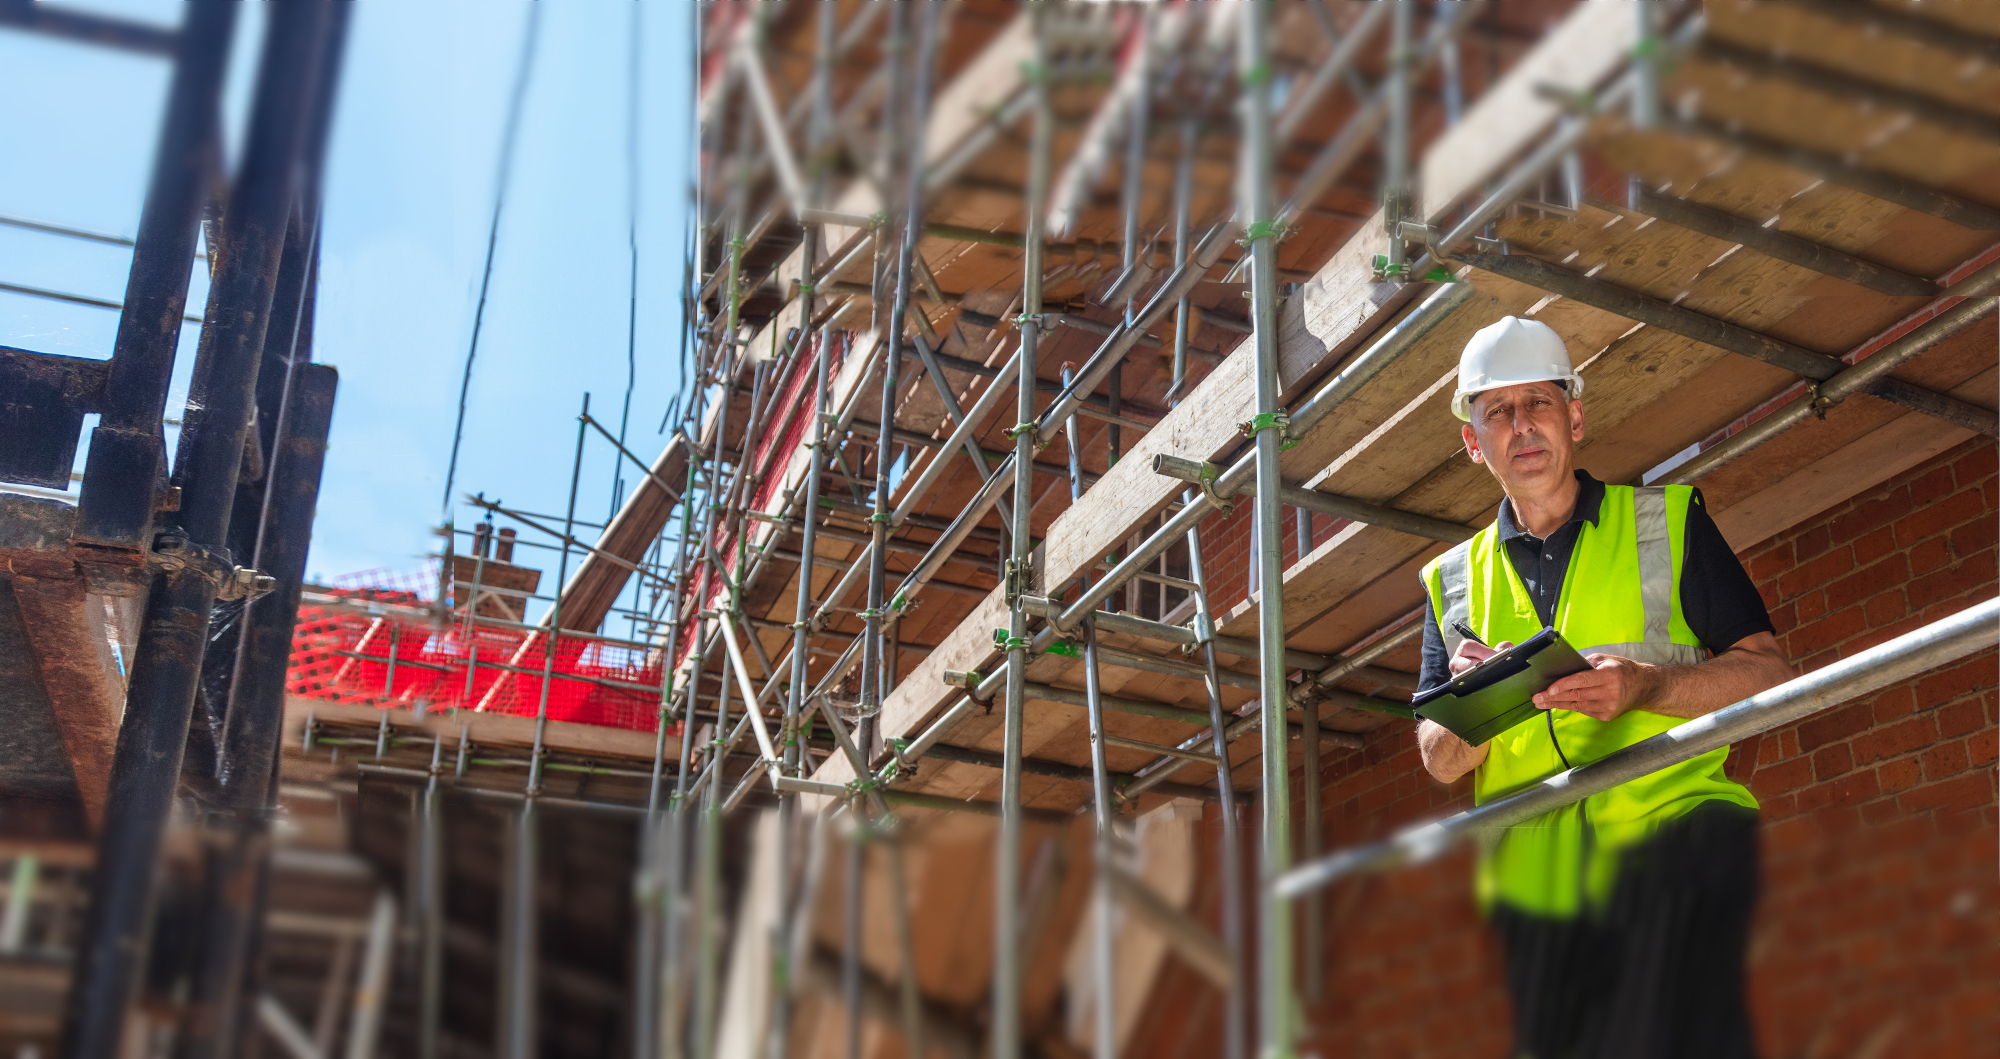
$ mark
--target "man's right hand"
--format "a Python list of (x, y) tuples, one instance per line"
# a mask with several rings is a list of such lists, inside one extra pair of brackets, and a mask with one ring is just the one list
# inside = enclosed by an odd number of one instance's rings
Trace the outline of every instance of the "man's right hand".
[(1485, 660), (1514, 646), (1511, 641), (1504, 641), (1492, 648), (1472, 640), (1467, 639), (1462, 641), (1457, 651), (1448, 662), (1450, 673), (1455, 677), (1472, 668)]
[[(1418, 726), (1418, 739), (1423, 762), (1428, 772), (1440, 782), (1452, 783), (1476, 768), (1487, 756), (1487, 745), (1473, 747), (1440, 725), (1427, 720)], [(1454, 678), (1485, 660), (1513, 646), (1512, 642), (1503, 642), (1492, 648), (1466, 638), (1447, 664)]]

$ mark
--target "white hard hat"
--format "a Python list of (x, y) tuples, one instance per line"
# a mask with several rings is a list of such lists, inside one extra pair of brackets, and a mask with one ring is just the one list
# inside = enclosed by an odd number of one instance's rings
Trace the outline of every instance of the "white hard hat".
[(1565, 381), (1570, 398), (1580, 398), (1584, 380), (1574, 371), (1565, 343), (1551, 327), (1540, 322), (1508, 316), (1478, 331), (1465, 347), (1460, 360), (1458, 384), (1452, 400), (1452, 411), (1460, 420), (1471, 421), (1471, 400), (1478, 392), (1535, 381)]

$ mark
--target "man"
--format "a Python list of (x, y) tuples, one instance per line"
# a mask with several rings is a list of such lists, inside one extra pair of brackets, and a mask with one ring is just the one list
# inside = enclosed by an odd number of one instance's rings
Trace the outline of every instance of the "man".
[[(1585, 437), (1582, 385), (1560, 336), (1540, 322), (1508, 317), (1478, 332), (1464, 350), (1453, 406), (1469, 456), (1488, 467), (1507, 495), (1495, 523), (1425, 567), (1422, 577), (1430, 603), (1420, 684), (1427, 689), (1548, 626), (1554, 627), (1594, 668), (1560, 679), (1533, 699), (1544, 714), (1474, 747), (1430, 721), (1417, 729), (1425, 769), (1444, 783), (1474, 772), (1475, 799), (1483, 804), (1793, 678), (1761, 599), (1692, 487), (1610, 486), (1573, 467), (1575, 445)], [(1756, 801), (1722, 771), (1726, 750), (1716, 750), (1508, 830), (1482, 853), (1476, 889), (1503, 942), (1520, 1057), (1747, 1057), (1754, 1053), (1742, 989), (1745, 940), (1756, 889)]]

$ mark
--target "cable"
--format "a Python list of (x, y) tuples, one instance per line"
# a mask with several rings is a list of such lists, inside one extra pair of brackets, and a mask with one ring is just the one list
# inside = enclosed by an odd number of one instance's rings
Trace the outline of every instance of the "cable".
[[(1587, 815), (1587, 798), (1576, 802), (1581, 832), (1581, 849), (1579, 859), (1579, 893), (1581, 901), (1587, 894), (1589, 873), (1589, 859), (1594, 847), (1594, 833)], [(1574, 768), (1561, 747), (1555, 731), (1553, 709), (1544, 710), (1552, 746), (1566, 771)]]
[(480, 293), (462, 379), (452, 446), (442, 501), (446, 523), (451, 523), (452, 493), (462, 441), (470, 381), (492, 274), (498, 230), (511, 170), (511, 161), (520, 124), (525, 93), (530, 79), (532, 61), (539, 30), (541, 4), (530, 4), (520, 59), (512, 92), (498, 165), (495, 200)]

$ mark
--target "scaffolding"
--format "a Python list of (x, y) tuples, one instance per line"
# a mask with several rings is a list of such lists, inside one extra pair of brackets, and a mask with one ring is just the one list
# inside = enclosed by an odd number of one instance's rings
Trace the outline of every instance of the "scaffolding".
[[(1771, 365), (1798, 379), (1737, 430), (1684, 454), (1649, 452), (1647, 481), (1690, 482), (1856, 393), (1992, 436), (1993, 412), (1888, 373), (1991, 311), (2000, 270), (1985, 243), (1933, 281), (1700, 205), (1655, 179), (1663, 143), (1715, 145), (1977, 231), (1992, 229), (1992, 207), (1938, 187), (1711, 117), (1662, 86), (1687, 64), (1715, 65), (1961, 129), (1991, 119), (1742, 42), (1755, 18), (1655, 3), (1567, 8), (1540, 44), (1498, 8), (1412, 3), (1178, 6), (710, 5), (697, 13), (699, 146), (687, 372), (676, 441), (688, 454), (663, 627), (662, 718), (684, 719), (676, 790), (657, 808), (661, 1016), (638, 1041), (639, 1054), (715, 1055), (720, 1003), (716, 830), (754, 795), (779, 802), (776, 921), (767, 947), (770, 1054), (785, 1054), (809, 963), (826, 830), (848, 835), (845, 932), (836, 975), (848, 1056), (862, 1055), (865, 1018), (892, 1025), (908, 1055), (943, 1046), (921, 997), (900, 850), (912, 811), (996, 814), (988, 1054), (1024, 1054), (1026, 831), (1050, 808), (1092, 819), (1094, 1053), (1114, 1055), (1112, 906), (1150, 923), (1225, 989), (1224, 1054), (1293, 1054), (1300, 964), (1315, 995), (1326, 926), (1307, 892), (1347, 872), (1433, 853), (1456, 834), (1514, 819), (1851, 697), (1991, 641), (1988, 605), (1545, 784), (1545, 791), (1326, 860), (1318, 846), (1322, 748), (1360, 745), (1345, 717), (1410, 718), (1411, 675), (1376, 664), (1412, 649), (1423, 623), (1405, 604), (1318, 654), (1290, 642), (1326, 609), (1287, 616), (1295, 565), (1364, 528), (1405, 538), (1372, 559), (1385, 572), (1473, 534), (1480, 509), (1411, 495), (1346, 495), (1298, 476), (1287, 450), (1357, 446), (1404, 398), (1369, 399), (1419, 351), (1461, 343), (1484, 296), (1530, 314), (1560, 300), (1622, 321), (1591, 349), (1668, 336)], [(1585, 217), (1674, 226), (1884, 294), (1927, 299), (1865, 344), (1829, 356), (1613, 275), (1568, 270), (1561, 247)], [(1221, 937), (1116, 868), (1121, 817), (1151, 795), (1219, 803), (1224, 857)], [(886, 842), (896, 945), (894, 994), (862, 961), (862, 848)], [(1031, 703), (1081, 707), (1084, 766), (1030, 752)], [(1244, 586), (1217, 583), (1201, 528), (1242, 506), (1251, 514)], [(1204, 709), (1106, 690), (1112, 670), (1191, 682)], [(1942, 46), (1935, 23), (1876, 9), (1830, 22)], [(1189, 426), (1185, 408), (1242, 425), (1236, 445)], [(1230, 754), (1251, 734), (1262, 769), (1245, 791)], [(967, 722), (997, 710), (998, 753), (973, 746)], [(923, 780), (954, 766), (999, 773), (922, 792)], [(1074, 784), (1031, 810), (1028, 776)], [(1146, 719), (1152, 739), (1110, 731), (1110, 714)], [(1303, 315), (1350, 317), (1296, 343)], [(941, 680), (957, 692), (895, 695), (904, 682)], [(1132, 486), (1134, 458), (1176, 491)], [(818, 731), (838, 749), (816, 767), (805, 737)], [(1136, 381), (1140, 349), (1157, 352), (1159, 380)], [(720, 767), (734, 753), (749, 760), (733, 786)], [(1122, 772), (1109, 759), (1121, 749), (1149, 760)], [(688, 713), (714, 687), (715, 719)], [(1244, 801), (1261, 814), (1254, 834), (1242, 834)]]
[[(1424, 615), (1413, 570), (1491, 521), (1500, 495), (1437, 416), (1464, 338), (1503, 314), (1540, 318), (1565, 335), (1591, 385), (1593, 468), (1616, 480), (1717, 484), (1748, 465), (1786, 481), (1830, 470), (1797, 450), (1862, 443), (1886, 415), (1910, 415), (1903, 439), (2000, 434), (1970, 366), (1925, 355), (1995, 311), (2000, 134), (1983, 77), (2000, 52), (1993, 18), (1858, 5), (1610, 3), (842, 3), (704, 3), (694, 7), (695, 185), (678, 392), (656, 458), (582, 404), (566, 508), (554, 515), (468, 494), (481, 522), (445, 525), (443, 555), (424, 571), (302, 585), (310, 493), (264, 496), (258, 461), (324, 437), (330, 381), (266, 368), (302, 419), (247, 431), (190, 420), (180, 519), (198, 545), (105, 515), (122, 483), (118, 445), (157, 437), (158, 403), (119, 399), (148, 336), (123, 334), (110, 370), (0, 349), (0, 368), (30, 384), (59, 369), (103, 416), (81, 504), (80, 554), (149, 571), (162, 613), (285, 582), (259, 610), (224, 748), (261, 776), (282, 725), (298, 758), (345, 767), (408, 792), (408, 879), (369, 912), (364, 993), (409, 980), (416, 1053), (435, 1057), (447, 1043), (444, 797), (459, 793), (502, 808), (494, 1053), (527, 1057), (543, 1043), (540, 874), (553, 810), (631, 821), (642, 835), (627, 1039), (635, 1056), (842, 1054), (1048, 1055), (1063, 967), (1056, 923), (1076, 926), (1068, 1047), (1116, 1056), (1131, 1029), (1120, 931), (1146, 930), (1212, 988), (1220, 1055), (1297, 1055), (1304, 1009), (1325, 992), (1330, 884), (1396, 866), (1991, 646), (1997, 605), (1986, 602), (1520, 793), (1344, 851), (1322, 848), (1328, 752), (1378, 747), (1408, 724)], [(97, 858), (100, 878), (144, 880), (179, 769), (137, 760), (184, 744), (199, 644), (166, 644), (164, 621), (146, 651), (180, 667), (134, 680), (131, 733)], [(234, 326), (171, 295), (193, 257), (202, 168), (164, 151), (133, 274), (121, 312), (205, 324), (204, 371)], [(222, 258), (215, 289), (260, 294), (275, 335), (305, 300), (315, 201), (249, 178), (224, 218), (292, 217)], [(69, 1016), (72, 1054), (111, 1054), (149, 894), (138, 882), (92, 894)], [(287, 108), (321, 136), (340, 20), (295, 12), (273, 36), (253, 158), (318, 154), (279, 130)], [(1133, 867), (1142, 819), (1178, 802), (1213, 824), (1212, 903), (1200, 910)], [(257, 907), (227, 907), (188, 1022), (244, 1007), (293, 1052), (334, 1038), (237, 989)], [(208, 136), (228, 16), (204, 4), (175, 39), (122, 45), (177, 56), (170, 144)], [(233, 833), (210, 872), (219, 894), (261, 869), (263, 780), (227, 800)], [(20, 862), (9, 885), (0, 950), (52, 943), (20, 925), (69, 867)], [(585, 464), (609, 459), (619, 484), (604, 522), (577, 510)], [(1843, 310), (1804, 323), (1784, 315), (1816, 281), (1841, 284)], [(942, 835), (978, 834), (986, 858), (951, 875), (933, 855)], [(350, 1043), (366, 1055), (390, 1018), (379, 1000), (357, 1005)], [(986, 938), (955, 963), (937, 950), (954, 915)], [(189, 1048), (229, 1054), (236, 1021), (200, 1022)], [(4, 453), (8, 476), (61, 493), (58, 473)], [(1922, 87), (1884, 67), (1898, 62), (1974, 72)], [(268, 514), (226, 519), (240, 472)], [(68, 238), (112, 238), (4, 216), (0, 223)], [(211, 569), (225, 535), (253, 567)], [(47, 32), (105, 32), (21, 8)], [(1708, 419), (1659, 409), (1691, 398), (1714, 406)], [(78, 302), (62, 292), (10, 281), (0, 290)], [(395, 920), (411, 957), (390, 967)]]
[[(1326, 887), (1357, 872), (1389, 869), (1992, 646), (1997, 612), (1990, 600), (1520, 793), (1347, 850), (1322, 849), (1327, 752), (1378, 747), (1409, 724), (1424, 615), (1413, 571), (1491, 521), (1501, 496), (1438, 416), (1465, 337), (1504, 314), (1540, 318), (1566, 337), (1591, 385), (1593, 468), (1616, 481), (1718, 484), (1749, 464), (1783, 483), (1839, 477), (1852, 444), (2000, 435), (1974, 365), (1925, 355), (1995, 312), (2000, 22), (1988, 11), (1863, 5), (1620, 3), (1126, 4), (833, 2), (694, 5), (695, 181), (677, 393), (655, 459), (582, 404), (566, 509), (551, 515), (468, 494), (481, 523), (444, 526), (440, 561), (417, 574), (301, 583), (312, 496), (262, 485), (267, 452), (316, 480), (332, 383), (274, 340), (308, 307), (317, 189), (292, 194), (276, 167), (316, 170), (343, 20), (303, 7), (273, 23), (245, 171), (222, 217), (254, 235), (219, 255), (210, 312), (182, 307), (208, 161), (164, 148), (122, 303), (8, 281), (0, 290), (123, 311), (112, 368), (0, 348), (0, 369), (64, 409), (70, 442), (0, 459), (0, 475), (60, 493), (84, 410), (102, 413), (79, 509), (77, 562), (154, 584), (143, 680), (136, 669), (96, 863), (101, 880), (81, 927), (67, 1054), (112, 1055), (144, 920), (204, 647), (167, 619), (283, 582), (255, 611), (221, 753), (257, 780), (222, 802), (232, 831), (209, 875), (217, 894), (246, 892), (263, 864), (270, 756), (282, 725), (297, 755), (398, 785), (411, 795), (403, 900), (375, 898), (349, 1054), (369, 1055), (396, 975), (411, 980), (416, 1054), (442, 1055), (446, 1041), (444, 795), (459, 792), (502, 808), (494, 1054), (531, 1056), (543, 1042), (540, 866), (551, 809), (634, 822), (642, 836), (627, 1041), (638, 1056), (924, 1054), (1049, 1055), (1063, 966), (1056, 924), (1077, 926), (1069, 1049), (1116, 1056), (1129, 1029), (1118, 932), (1143, 928), (1212, 986), (1220, 1055), (1295, 1056), (1309, 999), (1325, 995)], [(225, 5), (200, 4), (170, 39), (89, 17), (0, 5), (7, 22), (177, 58), (166, 145), (206, 142), (231, 24)], [(229, 1055), (243, 1005), (295, 1054), (334, 1039), (237, 988), (259, 906), (217, 901), (223, 933), (196, 987), (188, 1050)], [(172, 497), (131, 470), (153, 466), (172, 336), (204, 319), (203, 377), (255, 379), (264, 418), (241, 415), (244, 393), (189, 421)], [(1140, 819), (1177, 802), (1213, 823), (1213, 904), (1199, 911), (1132, 868)], [(71, 867), (21, 862), (9, 883), (0, 954), (29, 944), (26, 909)], [(606, 521), (578, 516), (579, 481), (604, 458), (618, 481)], [(979, 836), (986, 860), (942, 867), (929, 854), (946, 831)], [(954, 963), (935, 948), (954, 915), (985, 937)], [(1819, 281), (1840, 285), (1841, 312), (1787, 318)], [(114, 238), (3, 216), (0, 224), (76, 239)]]

